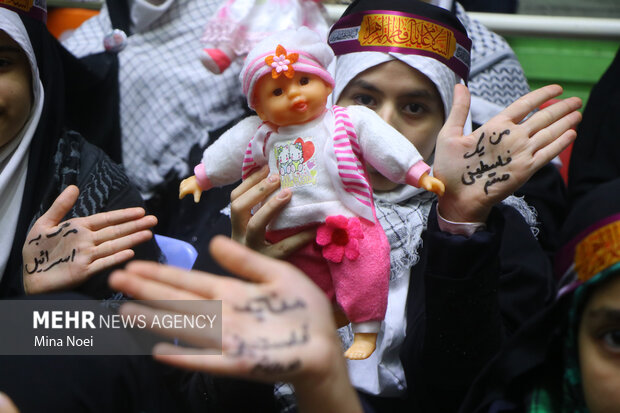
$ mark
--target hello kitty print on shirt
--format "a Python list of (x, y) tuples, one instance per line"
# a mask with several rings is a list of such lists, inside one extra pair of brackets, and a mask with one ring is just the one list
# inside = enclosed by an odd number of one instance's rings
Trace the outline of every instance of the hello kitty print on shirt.
[(295, 140), (277, 144), (274, 147), (277, 168), (280, 174), (282, 188), (297, 187), (312, 185), (316, 185), (317, 175), (316, 161), (314, 157), (315, 149), (313, 142), (308, 138), (303, 139), (300, 137)]

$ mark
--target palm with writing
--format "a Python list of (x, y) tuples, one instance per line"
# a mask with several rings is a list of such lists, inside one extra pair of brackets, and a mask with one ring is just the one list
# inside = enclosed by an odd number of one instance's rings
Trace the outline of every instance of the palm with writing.
[[(222, 277), (195, 271), (190, 272), (152, 263), (132, 262), (122, 271), (115, 272), (110, 279), (111, 286), (138, 299), (195, 300), (213, 299), (222, 300), (223, 340), (223, 355), (205, 355), (205, 349), (214, 347), (213, 337), (197, 329), (180, 331), (162, 330), (161, 334), (178, 337), (196, 347), (182, 348), (163, 343), (156, 347), (154, 353), (158, 360), (185, 368), (270, 382), (291, 381), (303, 398), (306, 392), (324, 391), (330, 394), (340, 391), (340, 395), (333, 394), (336, 399), (352, 391), (346, 377), (346, 369), (331, 312), (331, 306), (324, 294), (311, 280), (292, 265), (266, 257), (224, 237), (216, 237), (211, 244), (211, 253), (223, 267), (242, 276), (245, 280)], [(145, 308), (140, 309), (130, 302), (122, 311), (131, 314), (150, 313)], [(178, 304), (176, 308), (168, 307), (163, 311), (179, 313)]]
[(69, 186), (58, 196), (52, 205), (35, 223), (29, 233), (22, 250), (23, 266), (23, 280), (26, 293), (33, 294), (69, 288), (79, 284), (95, 273), (107, 268), (121, 263), (133, 257), (132, 247), (150, 239), (153, 235), (149, 229), (157, 223), (155, 216), (146, 216), (143, 208), (130, 208), (96, 214), (90, 216), (70, 219), (61, 223), (62, 218), (71, 210), (80, 193), (76, 186)]
[(549, 85), (523, 96), (471, 134), (463, 137), (463, 129), (469, 108), (470, 98), (467, 88), (462, 85), (456, 85), (453, 108), (437, 139), (434, 166), (434, 175), (447, 185), (445, 195), (439, 199), (439, 211), (444, 218), (458, 222), (485, 222), (491, 208), (518, 189), (539, 169), (550, 161), (575, 139), (576, 133), (571, 129), (581, 121), (581, 114), (577, 111), (581, 106), (581, 100), (575, 97), (566, 99), (537, 112), (526, 120), (524, 118), (543, 103), (561, 94), (563, 89), (557, 85)]

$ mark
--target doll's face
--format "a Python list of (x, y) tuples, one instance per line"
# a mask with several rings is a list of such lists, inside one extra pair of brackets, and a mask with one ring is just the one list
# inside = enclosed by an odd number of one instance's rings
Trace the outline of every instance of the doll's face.
[(325, 109), (327, 98), (331, 92), (332, 88), (319, 77), (311, 74), (296, 72), (291, 80), (283, 75), (274, 79), (268, 74), (257, 81), (254, 91), (255, 110), (261, 119), (279, 126), (285, 126), (305, 123), (321, 115)]
[(620, 412), (620, 276), (616, 276), (613, 280), (608, 281), (598, 290), (593, 293), (584, 309), (580, 324), (578, 338), (580, 369), (582, 374), (583, 388), (586, 403), (591, 413), (607, 413)]
[(31, 90), (31, 72), (29, 62), (25, 54), (17, 43), (4, 32), (0, 30), (0, 149), (13, 139), (23, 127), (29, 116), (32, 103)]
[[(444, 112), (442, 100), (434, 84), (422, 73), (397, 60), (393, 60), (373, 67), (357, 75), (346, 87), (340, 96), (337, 104), (342, 106), (357, 105), (365, 106), (373, 110), (385, 121), (401, 133), (414, 145), (425, 160), (429, 159), (433, 152), (438, 134), (444, 122)], [(391, 182), (368, 165), (368, 172), (372, 187), (376, 191), (389, 191), (395, 188), (398, 184)]]

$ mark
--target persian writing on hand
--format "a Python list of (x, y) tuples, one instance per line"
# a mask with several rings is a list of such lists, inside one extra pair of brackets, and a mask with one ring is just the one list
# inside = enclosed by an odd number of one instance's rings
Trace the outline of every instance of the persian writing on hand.
[[(461, 182), (465, 185), (474, 185), (478, 180), (485, 179), (484, 188), (485, 194), (488, 195), (488, 188), (496, 183), (508, 180), (510, 177), (510, 173), (501, 173), (495, 169), (504, 167), (511, 163), (510, 150), (507, 150), (505, 156), (499, 155), (489, 164), (480, 158), (474, 170), (470, 165), (465, 166), (467, 170), (461, 175)], [(470, 159), (478, 155), (478, 158), (485, 156), (487, 143), (491, 145), (498, 145), (504, 136), (510, 135), (510, 129), (498, 133), (494, 132), (487, 136), (482, 132), (476, 145), (476, 149), (472, 152), (466, 152), (463, 156), (464, 159)]]
[[(74, 247), (67, 254), (60, 257), (50, 257), (50, 253), (48, 249), (41, 249), (38, 257), (34, 256), (32, 268), (27, 262), (25, 265), (25, 270), (27, 274), (46, 272), (60, 264), (74, 261), (77, 251)], [(33, 245), (38, 246), (42, 241), (51, 239), (56, 237), (62, 238), (79, 233), (77, 229), (71, 227), (71, 222), (69, 221), (60, 225), (59, 229), (49, 234), (39, 234), (26, 242), (28, 246)]]
[(264, 337), (258, 337), (250, 341), (246, 340), (236, 335), (233, 338), (235, 343), (232, 350), (227, 352), (227, 356), (234, 357), (246, 356), (255, 357), (259, 353), (286, 348), (303, 345), (309, 342), (310, 337), (308, 324), (304, 323), (300, 328), (291, 330), (286, 338), (282, 340), (274, 340)]
[(304, 300), (298, 299), (292, 302), (288, 302), (283, 299), (278, 299), (276, 295), (272, 293), (272, 295), (259, 296), (248, 301), (244, 306), (237, 306), (233, 309), (238, 312), (247, 312), (253, 314), (259, 321), (263, 321), (266, 313), (277, 314), (300, 308), (306, 308)]
[(290, 373), (296, 370), (300, 369), (302, 364), (300, 359), (295, 359), (292, 361), (287, 363), (278, 361), (274, 361), (266, 357), (264, 357), (256, 363), (253, 367), (250, 372), (252, 374), (277, 374)]
[[(283, 350), (302, 347), (309, 344), (311, 337), (309, 321), (304, 322), (290, 316), (291, 311), (306, 309), (307, 305), (303, 299), (296, 297), (286, 300), (275, 293), (250, 298), (242, 305), (233, 307), (233, 311), (240, 313), (247, 313), (255, 318), (260, 328), (254, 329), (253, 334), (233, 334), (231, 343), (226, 351), (226, 356), (234, 358), (243, 358), (251, 360), (250, 375), (278, 375), (294, 372), (302, 367), (302, 361), (298, 356), (291, 359), (283, 357)], [(274, 327), (279, 332), (275, 335), (266, 333), (262, 331), (273, 332)], [(268, 314), (272, 316), (267, 319)]]

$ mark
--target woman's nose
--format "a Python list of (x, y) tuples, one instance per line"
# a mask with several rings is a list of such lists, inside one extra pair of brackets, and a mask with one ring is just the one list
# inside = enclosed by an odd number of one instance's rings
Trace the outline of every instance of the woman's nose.
[(393, 124), (395, 121), (395, 116), (396, 112), (394, 108), (394, 105), (392, 105), (388, 103), (384, 103), (374, 111), (387, 123), (393, 126)]

